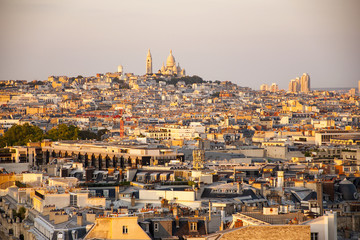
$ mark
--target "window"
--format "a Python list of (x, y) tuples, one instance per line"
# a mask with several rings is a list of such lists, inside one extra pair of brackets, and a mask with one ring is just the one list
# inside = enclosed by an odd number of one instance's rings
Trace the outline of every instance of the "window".
[(90, 190), (90, 196), (96, 196), (96, 190)]
[(103, 196), (106, 198), (110, 197), (109, 196), (109, 190), (103, 190)]
[(125, 226), (124, 224), (123, 229), (123, 234), (127, 234), (128, 232), (128, 226)]
[(159, 230), (159, 223), (154, 223), (154, 232), (158, 232)]
[(77, 206), (77, 195), (75, 194), (70, 194), (70, 206)]
[(311, 233), (311, 240), (318, 240), (318, 233)]
[(191, 222), (190, 225), (190, 231), (197, 231), (197, 223), (195, 222)]

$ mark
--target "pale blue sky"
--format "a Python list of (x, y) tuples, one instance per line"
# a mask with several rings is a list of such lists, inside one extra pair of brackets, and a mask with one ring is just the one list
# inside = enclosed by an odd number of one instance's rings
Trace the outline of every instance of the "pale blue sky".
[(307, 72), (311, 75), (311, 87), (355, 87), (360, 79), (360, 1), (355, 0), (192, 0), (58, 0), (0, 0), (0, 79), (46, 80), (49, 75), (88, 76), (117, 70), (117, 65), (122, 64), (126, 73), (144, 74), (147, 49), (151, 49), (153, 60), (153, 69), (157, 70), (166, 59), (171, 48), (176, 59), (189, 75), (198, 75), (207, 80), (230, 80), (240, 85), (259, 89), (260, 84), (276, 82), (283, 88), (287, 88), (289, 80)]

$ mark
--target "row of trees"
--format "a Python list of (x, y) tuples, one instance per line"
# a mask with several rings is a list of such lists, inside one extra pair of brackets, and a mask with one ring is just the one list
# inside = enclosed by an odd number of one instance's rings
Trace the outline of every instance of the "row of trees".
[(35, 126), (26, 123), (22, 125), (15, 125), (10, 128), (4, 135), (0, 137), (0, 147), (2, 148), (6, 146), (20, 146), (25, 145), (29, 142), (36, 142), (40, 141), (44, 139), (50, 139), (54, 141), (61, 140), (93, 139), (100, 140), (102, 135), (108, 131), (106, 130), (100, 130), (97, 134), (87, 130), (83, 131), (79, 130), (79, 128), (72, 125), (61, 124), (44, 133), (39, 127)]
[(193, 76), (189, 76), (178, 78), (173, 78), (166, 83), (169, 84), (175, 85), (180, 81), (184, 81), (186, 85), (197, 83), (202, 83), (206, 82), (200, 77), (195, 75)]

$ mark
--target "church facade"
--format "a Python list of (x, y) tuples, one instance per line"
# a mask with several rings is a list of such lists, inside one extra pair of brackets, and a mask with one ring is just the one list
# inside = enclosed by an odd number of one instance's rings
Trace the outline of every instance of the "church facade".
[[(172, 50), (170, 50), (170, 53), (167, 59), (166, 64), (165, 66), (163, 62), (163, 64), (161, 68), (156, 74), (156, 75), (180, 77), (186, 76), (185, 69), (182, 69), (179, 64), (177, 65), (174, 57), (172, 54)], [(152, 59), (150, 51), (150, 49), (149, 48), (146, 60), (146, 73), (147, 75), (151, 75), (153, 74), (152, 69)]]

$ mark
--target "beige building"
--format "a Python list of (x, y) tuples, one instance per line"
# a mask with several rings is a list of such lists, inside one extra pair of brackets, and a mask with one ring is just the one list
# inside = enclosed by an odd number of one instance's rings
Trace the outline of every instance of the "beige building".
[(60, 192), (54, 189), (52, 190), (39, 189), (34, 191), (35, 193), (32, 199), (33, 208), (39, 212), (43, 212), (45, 206), (54, 205), (58, 209), (59, 209), (71, 206), (78, 207), (97, 207), (104, 208), (106, 205), (106, 199), (99, 197), (89, 197), (89, 192), (86, 190), (82, 190), (78, 189), (70, 192), (66, 190), (64, 192)]
[(300, 83), (301, 91), (302, 93), (306, 93), (310, 92), (310, 77), (307, 73), (303, 73), (302, 77), (301, 75)]
[(289, 84), (289, 92), (294, 93), (300, 92), (299, 91), (300, 86), (299, 81), (299, 79), (298, 78), (296, 79), (292, 79)]
[(107, 217), (103, 217), (97, 218), (94, 226), (88, 233), (85, 237), (84, 240), (97, 239), (130, 239), (147, 240), (151, 239), (147, 233), (142, 229), (138, 223), (138, 217), (134, 216), (128, 217), (124, 217), (111, 216)]

